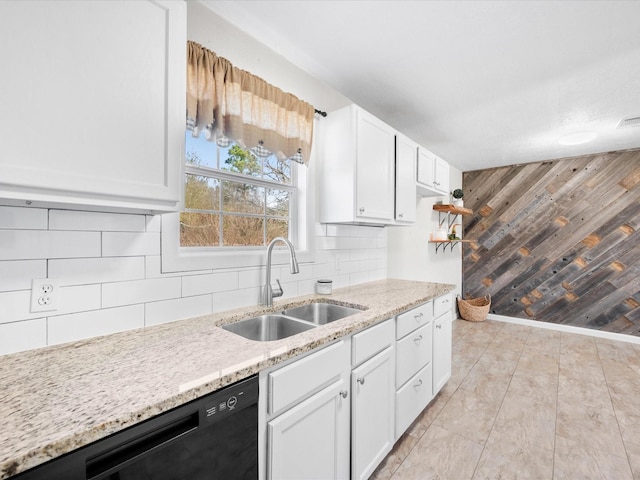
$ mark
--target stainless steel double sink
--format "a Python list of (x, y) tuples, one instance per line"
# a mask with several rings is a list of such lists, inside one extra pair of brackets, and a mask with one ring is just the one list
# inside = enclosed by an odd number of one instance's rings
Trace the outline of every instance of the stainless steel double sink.
[(250, 318), (222, 326), (226, 330), (251, 340), (260, 341), (270, 341), (279, 340), (340, 319), (361, 312), (361, 309), (321, 302), (315, 302), (284, 310), (278, 313), (268, 314)]

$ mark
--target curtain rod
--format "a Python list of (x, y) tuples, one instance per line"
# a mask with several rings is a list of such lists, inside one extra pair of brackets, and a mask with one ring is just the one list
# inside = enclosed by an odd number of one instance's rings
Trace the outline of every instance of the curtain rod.
[(316, 113), (322, 116), (322, 117), (326, 117), (327, 116), (327, 112), (321, 111), (317, 109), (315, 109), (315, 113)]

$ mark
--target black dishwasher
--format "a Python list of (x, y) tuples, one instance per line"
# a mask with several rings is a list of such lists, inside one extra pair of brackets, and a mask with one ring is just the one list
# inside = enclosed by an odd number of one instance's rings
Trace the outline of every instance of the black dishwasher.
[(227, 480), (232, 479), (245, 480), (258, 478), (258, 382), (257, 375), (249, 378), (136, 425), (14, 477), (17, 480), (81, 480)]

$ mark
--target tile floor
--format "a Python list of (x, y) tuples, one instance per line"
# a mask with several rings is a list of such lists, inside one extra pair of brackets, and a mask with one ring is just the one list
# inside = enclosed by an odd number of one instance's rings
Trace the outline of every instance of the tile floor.
[(606, 340), (587, 336), (494, 321), (476, 323), (456, 320), (453, 327), (453, 360), (452, 377), (443, 389), (402, 437), (371, 478), (375, 480), (426, 480), (533, 479), (537, 480), (578, 479), (640, 480), (640, 345)]

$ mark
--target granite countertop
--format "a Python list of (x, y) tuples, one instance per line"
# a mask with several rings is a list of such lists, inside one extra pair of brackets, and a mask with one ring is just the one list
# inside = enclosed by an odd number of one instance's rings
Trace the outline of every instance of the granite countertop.
[[(308, 295), (274, 302), (274, 307), (253, 306), (85, 340), (0, 357), (0, 479), (4, 479), (228, 385), (295, 356), (372, 325), (454, 289), (454, 285), (387, 279), (334, 290), (331, 296)], [(268, 342), (251, 341), (222, 329), (220, 325), (318, 300), (327, 302), (364, 308), (363, 312), (278, 341)]]

